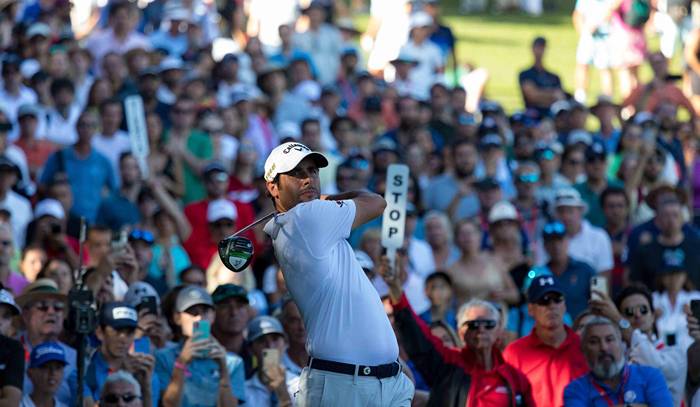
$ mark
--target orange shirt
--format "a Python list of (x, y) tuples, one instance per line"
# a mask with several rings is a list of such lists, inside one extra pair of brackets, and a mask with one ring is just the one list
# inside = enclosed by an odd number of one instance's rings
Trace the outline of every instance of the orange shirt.
[(46, 162), (49, 156), (58, 149), (57, 145), (47, 140), (26, 140), (21, 138), (16, 140), (14, 144), (21, 149), (25, 154), (30, 173), (31, 173), (32, 179), (36, 179), (36, 175)]
[(571, 328), (565, 327), (567, 336), (565, 340), (557, 349), (545, 344), (535, 335), (534, 328), (531, 334), (515, 341), (506, 348), (503, 354), (505, 361), (521, 371), (528, 379), (532, 387), (533, 397), (537, 407), (558, 407), (563, 406), (563, 395), (565, 387), (573, 380), (587, 373), (589, 368), (581, 349), (580, 338)]

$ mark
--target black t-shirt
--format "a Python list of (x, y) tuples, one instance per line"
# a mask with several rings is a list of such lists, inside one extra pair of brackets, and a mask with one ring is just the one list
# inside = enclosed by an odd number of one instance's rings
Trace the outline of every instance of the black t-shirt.
[(23, 387), (25, 356), (24, 349), (19, 341), (10, 338), (0, 334), (0, 388), (7, 386), (15, 387), (22, 391)]
[(657, 239), (647, 244), (640, 246), (633, 257), (629, 259), (630, 269), (630, 280), (633, 281), (643, 282), (649, 289), (655, 289), (656, 278), (662, 269), (664, 264), (684, 264), (689, 279), (696, 288), (700, 287), (700, 239), (691, 235), (685, 235), (684, 239), (679, 245), (671, 246), (665, 246), (659, 243)]
[[(544, 89), (560, 89), (562, 88), (559, 76), (547, 70), (538, 70), (534, 66), (529, 69), (519, 73), (519, 82), (521, 89), (525, 82), (533, 82), (537, 88)], [(527, 108), (533, 108), (538, 110), (543, 115), (548, 115), (549, 111), (549, 106), (536, 106), (527, 100), (524, 101)], [(522, 99), (525, 99), (524, 94)]]

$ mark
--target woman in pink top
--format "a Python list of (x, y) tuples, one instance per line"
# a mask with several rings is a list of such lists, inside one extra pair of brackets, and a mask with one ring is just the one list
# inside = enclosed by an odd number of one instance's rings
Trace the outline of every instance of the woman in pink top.
[(614, 40), (613, 43), (619, 48), (616, 54), (619, 58), (618, 72), (620, 93), (622, 98), (626, 98), (639, 84), (639, 68), (645, 60), (647, 53), (647, 46), (644, 34), (644, 26), (638, 27), (634, 27), (628, 24), (625, 20), (625, 16), (629, 11), (634, 0), (618, 0), (615, 4), (617, 5), (612, 14), (611, 23)]

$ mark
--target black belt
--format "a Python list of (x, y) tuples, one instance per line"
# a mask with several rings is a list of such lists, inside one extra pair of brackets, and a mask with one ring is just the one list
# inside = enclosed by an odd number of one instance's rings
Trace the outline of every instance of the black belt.
[(376, 377), (380, 379), (396, 376), (400, 370), (400, 366), (398, 362), (375, 366), (356, 365), (313, 358), (309, 367), (313, 369), (354, 376), (357, 371), (357, 376), (370, 377)]

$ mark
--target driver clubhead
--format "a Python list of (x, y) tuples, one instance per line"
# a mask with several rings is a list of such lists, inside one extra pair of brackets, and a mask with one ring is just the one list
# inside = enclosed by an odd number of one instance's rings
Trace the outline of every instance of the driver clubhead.
[(252, 242), (247, 238), (240, 236), (236, 236), (221, 240), (218, 245), (218, 250), (220, 258), (225, 266), (229, 269), (235, 272), (240, 272), (247, 268), (251, 262), (254, 252), (254, 248)]

